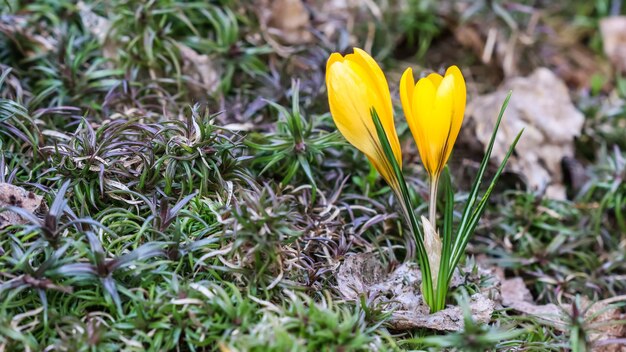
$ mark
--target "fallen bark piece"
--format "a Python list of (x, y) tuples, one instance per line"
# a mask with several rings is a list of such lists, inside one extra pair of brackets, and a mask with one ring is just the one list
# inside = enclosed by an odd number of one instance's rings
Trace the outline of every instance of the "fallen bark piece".
[[(0, 208), (4, 207), (13, 206), (21, 208), (30, 213), (32, 213), (38, 209), (41, 205), (42, 199), (43, 197), (28, 191), (20, 187), (5, 183), (0, 183)], [(24, 219), (18, 213), (11, 211), (5, 211), (0, 213), (0, 229), (13, 225), (26, 223)]]
[[(384, 280), (387, 274), (382, 264), (378, 259), (377, 253), (360, 253), (355, 255), (351, 255), (346, 257), (337, 274), (338, 289), (343, 296), (348, 299), (356, 300), (361, 293), (369, 291), (372, 286)], [(419, 279), (421, 283), (421, 272)], [(416, 278), (410, 281), (418, 280)]]
[[(429, 308), (423, 300), (420, 290), (422, 276), (417, 263), (405, 263), (390, 271), (381, 261), (378, 253), (360, 253), (347, 256), (337, 272), (337, 287), (342, 296), (349, 300), (358, 300), (360, 295), (373, 296), (375, 304), (379, 304), (392, 313), (388, 323), (392, 329), (397, 330), (415, 329), (419, 327), (445, 331), (458, 331), (463, 329), (464, 323), (462, 308), (458, 306), (449, 306), (443, 310), (433, 314), (429, 314)], [(485, 323), (489, 322), (496, 305), (495, 301), (488, 297), (500, 296), (492, 291), (498, 290), (499, 282), (495, 277), (493, 281), (494, 288), (485, 288), (481, 293), (476, 293), (470, 297), (469, 304), (473, 318), (476, 322)], [(451, 288), (460, 286), (474, 278), (481, 279), (480, 275), (491, 275), (480, 268), (477, 275), (461, 276), (457, 270), (451, 281)]]
[(289, 54), (292, 50), (288, 46), (305, 44), (310, 42), (314, 39), (311, 28), (310, 16), (302, 0), (256, 0), (256, 5), (258, 9), (258, 15), (261, 28), (261, 32), (264, 37), (273, 48), (278, 49), (280, 54)]
[(515, 153), (509, 161), (508, 166), (511, 170), (522, 175), (531, 189), (541, 190), (545, 188), (547, 197), (555, 199), (564, 199), (566, 195), (562, 180), (561, 162), (563, 157), (574, 157), (574, 137), (580, 134), (584, 121), (584, 116), (572, 103), (566, 85), (552, 72), (545, 68), (539, 68), (527, 77), (517, 77), (509, 79), (495, 92), (474, 98), (467, 108), (466, 128), (462, 129), (464, 140), (470, 142), (477, 140), (484, 146), (488, 145), (498, 113), (508, 93), (512, 91), (512, 96), (505, 113), (494, 147), (492, 157), (499, 163), (504, 157), (515, 136), (524, 128), (524, 133), (516, 148)]

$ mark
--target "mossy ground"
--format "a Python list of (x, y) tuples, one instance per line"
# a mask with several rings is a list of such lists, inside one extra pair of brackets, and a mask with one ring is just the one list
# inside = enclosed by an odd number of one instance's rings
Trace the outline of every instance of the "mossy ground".
[[(271, 351), (359, 351), (421, 349), (484, 350), (584, 350), (595, 328), (579, 309), (570, 309), (567, 329), (560, 329), (508, 310), (498, 311), (488, 326), (466, 321), (465, 332), (390, 331), (385, 324), (388, 315), (366, 292), (359, 303), (342, 301), (335, 287), (335, 269), (347, 253), (386, 249), (390, 264), (404, 260), (402, 225), (390, 190), (362, 156), (339, 136), (328, 113), (324, 82), (324, 62), (332, 51), (345, 51), (349, 43), (369, 48), (389, 71), (401, 66), (399, 59), (434, 70), (451, 64), (474, 67), (472, 79), (482, 92), (492, 90), (502, 71), (481, 63), (470, 50), (456, 45), (454, 55), (447, 55), (453, 22), (481, 19), (510, 34), (528, 21), (532, 9), (542, 10), (546, 23), (565, 23), (579, 44), (601, 57), (597, 20), (615, 10), (609, 1), (574, 2), (566, 8), (540, 6), (534, 2), (477, 1), (462, 14), (448, 1), (409, 0), (400, 12), (395, 1), (381, 2), (356, 11), (359, 21), (351, 23), (338, 14), (312, 15), (311, 26), (339, 22), (332, 36), (316, 30), (308, 43), (284, 45), (271, 40), (259, 13), (264, 6), (251, 1), (120, 0), (75, 2), (70, 0), (0, 1), (0, 180), (44, 196), (45, 206), (25, 223), (0, 229), (0, 351), (115, 351), (210, 350)], [(592, 76), (575, 100), (588, 119), (576, 146), (588, 180), (565, 201), (546, 200), (540, 192), (501, 187), (468, 249), (470, 262), (478, 255), (512, 275), (523, 278), (539, 303), (560, 303), (578, 307), (581, 297), (594, 301), (626, 294), (626, 173), (624, 127), (626, 111), (602, 109), (608, 96), (626, 96), (626, 79), (619, 74)], [(424, 210), (425, 182), (405, 123), (397, 120), (417, 210)], [(307, 11), (319, 11), (319, 2), (311, 1)]]

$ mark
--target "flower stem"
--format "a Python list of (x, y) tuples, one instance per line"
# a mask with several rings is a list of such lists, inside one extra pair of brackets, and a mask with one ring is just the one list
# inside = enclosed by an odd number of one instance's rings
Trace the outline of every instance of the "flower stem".
[(436, 215), (437, 197), (439, 181), (439, 176), (430, 176), (430, 188), (429, 211), (429, 220), (435, 230), (436, 230)]

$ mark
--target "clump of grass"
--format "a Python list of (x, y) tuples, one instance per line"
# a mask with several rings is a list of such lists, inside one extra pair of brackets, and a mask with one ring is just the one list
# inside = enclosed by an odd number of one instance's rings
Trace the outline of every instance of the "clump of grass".
[(325, 350), (342, 350), (359, 351), (382, 350), (386, 349), (385, 339), (390, 337), (384, 330), (378, 332), (379, 324), (372, 324), (366, 320), (366, 313), (360, 308), (334, 302), (322, 295), (320, 301), (316, 302), (306, 295), (290, 293), (282, 307), (278, 307), (270, 304), (265, 305), (266, 314), (255, 325), (251, 327), (248, 333), (232, 337), (230, 342), (225, 346), (231, 346), (241, 350), (258, 351), (273, 351), (296, 350), (310, 351)]
[(271, 288), (277, 285), (284, 276), (283, 267), (288, 258), (293, 257), (295, 248), (290, 247), (306, 232), (306, 211), (298, 202), (297, 193), (289, 190), (274, 190), (271, 186), (267, 185), (257, 190), (245, 191), (231, 209), (225, 209), (230, 219), (225, 222), (225, 234), (232, 238), (233, 248), (237, 253), (237, 261), (250, 278), (254, 284)]
[(108, 38), (111, 44), (119, 48), (118, 64), (128, 72), (135, 72), (141, 77), (146, 76), (164, 86), (171, 86), (179, 91), (185, 89), (185, 83), (193, 84), (182, 70), (183, 62), (180, 51), (180, 44), (187, 45), (202, 55), (211, 55), (215, 62), (214, 68), (219, 76), (217, 91), (221, 94), (229, 92), (236, 77), (235, 72), (254, 77), (266, 71), (266, 66), (259, 56), (269, 53), (268, 48), (251, 46), (244, 41), (245, 36), (240, 27), (241, 20), (231, 8), (208, 2), (194, 1), (182, 5), (168, 0), (145, 3), (132, 0), (121, 0), (104, 7), (103, 11), (113, 18)]

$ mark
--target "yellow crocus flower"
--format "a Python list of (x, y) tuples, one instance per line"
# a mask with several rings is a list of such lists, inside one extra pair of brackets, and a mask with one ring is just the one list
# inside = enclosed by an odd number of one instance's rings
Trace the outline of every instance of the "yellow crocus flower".
[(441, 254), (441, 240), (436, 230), (436, 201), (439, 178), (443, 169), (449, 158), (463, 121), (466, 102), (466, 88), (463, 76), (457, 66), (450, 66), (444, 76), (434, 73), (422, 78), (415, 85), (412, 69), (408, 68), (403, 74), (400, 84), (400, 97), (406, 119), (418, 147), (422, 162), (430, 177), (429, 217), (427, 222), (424, 217), (422, 223), (424, 227), (424, 242), (430, 263), (431, 273), (434, 280), (438, 277), (439, 265)]
[(387, 81), (381, 69), (374, 59), (363, 50), (354, 47), (354, 53), (343, 56), (338, 53), (333, 53), (327, 61), (326, 80), (330, 110), (335, 124), (346, 140), (367, 156), (370, 161), (391, 187), (398, 191), (398, 183), (390, 163), (386, 158), (371, 115), (371, 108), (376, 110), (398, 165), (402, 166), (401, 150), (393, 119), (393, 108)]
[(431, 177), (431, 182), (436, 182), (449, 158), (463, 121), (466, 102), (466, 89), (464, 77), (457, 66), (450, 66), (444, 76), (434, 73), (422, 78), (415, 85), (412, 69), (408, 68), (403, 74), (400, 84), (400, 95), (403, 108), (410, 129), (417, 144), (423, 165)]

